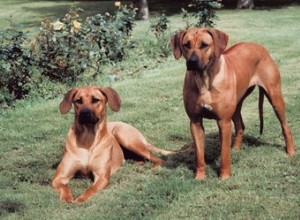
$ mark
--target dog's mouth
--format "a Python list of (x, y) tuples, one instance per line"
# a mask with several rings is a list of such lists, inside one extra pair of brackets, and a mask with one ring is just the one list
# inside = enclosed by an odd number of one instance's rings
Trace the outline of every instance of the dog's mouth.
[(187, 63), (186, 67), (187, 65), (187, 70), (190, 71), (204, 71), (205, 67), (196, 63)]
[(190, 58), (186, 60), (186, 66), (188, 71), (203, 71), (205, 69), (205, 65), (201, 62), (200, 63), (199, 59), (193, 56), (191, 57)]
[(99, 118), (95, 116), (95, 115), (92, 111), (88, 109), (85, 109), (80, 112), (79, 117), (78, 119), (80, 124), (85, 125), (93, 125), (97, 123), (98, 123), (99, 119)]

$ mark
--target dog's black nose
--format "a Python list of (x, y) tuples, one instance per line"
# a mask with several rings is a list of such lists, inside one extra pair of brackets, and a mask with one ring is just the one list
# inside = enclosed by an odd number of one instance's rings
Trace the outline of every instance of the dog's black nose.
[(82, 124), (92, 124), (97, 123), (98, 119), (96, 118), (94, 113), (89, 109), (85, 108), (86, 109), (81, 110), (79, 116), (79, 123)]
[(201, 64), (198, 57), (194, 54), (192, 54), (186, 61), (187, 70), (201, 70)]
[(89, 109), (83, 109), (82, 111), (81, 109), (80, 116), (85, 117), (90, 117), (91, 115), (91, 110)]

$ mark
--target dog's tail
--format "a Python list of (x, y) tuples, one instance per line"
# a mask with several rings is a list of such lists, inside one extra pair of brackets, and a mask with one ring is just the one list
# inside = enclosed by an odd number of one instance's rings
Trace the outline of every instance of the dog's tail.
[(262, 135), (263, 131), (264, 124), (263, 117), (263, 109), (264, 95), (264, 91), (262, 87), (259, 87), (259, 102), (258, 106), (259, 110), (260, 128), (260, 135)]

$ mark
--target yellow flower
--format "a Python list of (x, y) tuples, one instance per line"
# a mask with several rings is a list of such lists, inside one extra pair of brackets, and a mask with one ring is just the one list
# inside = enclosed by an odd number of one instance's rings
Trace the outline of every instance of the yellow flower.
[(73, 23), (74, 28), (76, 29), (80, 29), (81, 27), (81, 23), (80, 23), (76, 20), (74, 20)]
[(118, 7), (122, 6), (121, 5), (121, 3), (122, 2), (119, 1), (115, 2), (115, 6)]

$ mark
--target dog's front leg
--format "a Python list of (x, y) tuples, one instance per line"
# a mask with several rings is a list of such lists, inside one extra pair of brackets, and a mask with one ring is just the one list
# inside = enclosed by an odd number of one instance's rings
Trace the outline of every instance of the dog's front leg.
[(55, 188), (58, 192), (59, 190), (60, 196), (60, 200), (63, 201), (69, 202), (73, 202), (73, 198), (72, 193), (70, 187), (66, 184), (63, 183), (70, 181), (64, 178), (57, 178), (53, 180), (52, 184), (53, 188)]
[(103, 189), (108, 185), (110, 176), (110, 169), (107, 169), (104, 174), (102, 171), (101, 173), (93, 172), (94, 177), (94, 181), (93, 185), (88, 188), (84, 193), (77, 198), (76, 198), (74, 202), (76, 203), (80, 203), (84, 202), (90, 197)]
[(222, 179), (226, 179), (230, 177), (230, 159), (231, 139), (231, 129), (232, 127), (231, 120), (224, 120), (224, 119), (218, 121), (219, 133), (220, 138), (221, 154), (220, 174), (220, 178)]
[(205, 141), (205, 134), (203, 124), (203, 119), (201, 119), (200, 122), (195, 122), (191, 121), (190, 124), (190, 128), (194, 141), (196, 149), (195, 148), (196, 158), (196, 168), (195, 179), (197, 180), (201, 180), (205, 179), (206, 175), (206, 170), (204, 154), (205, 146), (204, 147)]
[(67, 161), (67, 163), (65, 158), (59, 165), (54, 176), (52, 183), (52, 187), (57, 190), (60, 194), (60, 200), (63, 201), (69, 202), (73, 202), (74, 198), (73, 198), (71, 190), (69, 186), (67, 185), (69, 181), (74, 175), (75, 171), (74, 166), (70, 165), (73, 164), (69, 161)]

